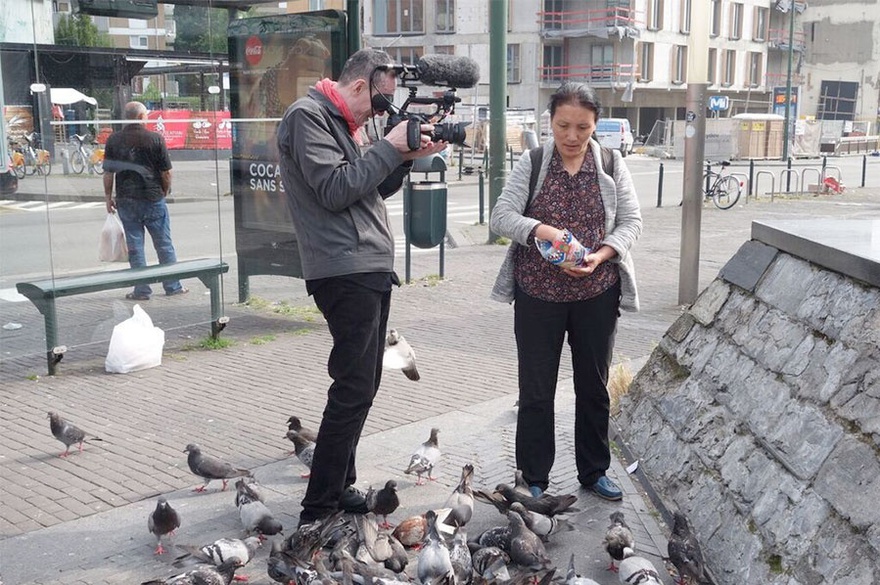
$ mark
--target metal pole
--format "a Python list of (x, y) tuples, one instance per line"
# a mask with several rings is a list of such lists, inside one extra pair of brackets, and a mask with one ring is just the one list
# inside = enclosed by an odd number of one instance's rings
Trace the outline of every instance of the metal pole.
[(484, 226), (485, 222), (485, 216), (484, 212), (485, 206), (485, 197), (484, 192), (485, 188), (484, 183), (484, 174), (483, 169), (479, 169), (478, 174), (478, 195), (479, 217), (479, 224)]
[(747, 196), (747, 201), (753, 194), (754, 172), (754, 159), (750, 159), (749, 164), (749, 182)]
[(657, 190), (657, 208), (660, 208), (662, 205), (662, 197), (664, 174), (664, 164), (661, 162), (659, 165), (658, 192)]
[(866, 179), (867, 159), (867, 155), (863, 155), (862, 169), (861, 182), (861, 187), (865, 187)]
[(347, 0), (347, 5), (346, 9), (347, 15), (347, 38), (349, 55), (354, 53), (360, 49), (362, 44), (361, 33), (360, 12), (360, 0)]
[[(786, 174), (786, 193), (790, 193), (790, 181), (792, 173), (788, 172)], [(791, 171), (792, 165), (792, 159), (788, 157), (787, 162), (787, 169)]]
[(459, 152), (458, 165), (458, 179), (461, 180), (462, 178), (463, 167), (464, 157), (464, 149), (459, 147), (458, 154)]
[[(506, 120), (507, 74), (507, 31), (509, 3), (503, 0), (492, 0), (489, 4), (490, 27), (489, 51), (490, 73), (490, 153), (489, 176), (489, 210), (490, 216), (505, 184)], [(498, 237), (489, 230), (488, 240), (491, 244)]]
[(791, 120), (791, 103), (792, 81), (792, 69), (794, 36), (794, 26), (796, 9), (795, 0), (791, 0), (790, 9), (789, 36), (789, 44), (787, 66), (786, 93), (785, 102), (785, 113), (783, 141), (783, 160), (788, 159), (789, 153), (789, 128)]

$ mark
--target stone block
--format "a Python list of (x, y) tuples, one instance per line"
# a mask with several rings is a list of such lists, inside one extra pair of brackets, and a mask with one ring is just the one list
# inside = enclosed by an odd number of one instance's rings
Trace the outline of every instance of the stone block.
[(861, 531), (880, 521), (880, 508), (877, 504), (880, 500), (880, 463), (873, 448), (853, 436), (847, 436), (837, 444), (814, 480), (814, 488), (817, 494), (824, 498), (841, 516), (849, 521), (856, 529)]
[(821, 526), (813, 545), (808, 553), (803, 556), (790, 569), (792, 575), (802, 583), (821, 583), (855, 585), (876, 585), (875, 575), (880, 574), (880, 566), (876, 553), (864, 538), (853, 534), (852, 529), (847, 523), (832, 515)]
[(665, 334), (677, 343), (681, 343), (686, 337), (691, 330), (695, 322), (694, 317), (688, 312), (686, 312), (681, 314), (677, 320), (673, 323)]
[(748, 519), (744, 517), (726, 500), (706, 503), (720, 519), (718, 526), (701, 544), (705, 558), (711, 559), (711, 570), (719, 583), (758, 584), (770, 585), (774, 582), (768, 578), (766, 564), (763, 560), (763, 548), (758, 534), (750, 529)]
[(718, 387), (724, 387), (740, 383), (748, 377), (756, 365), (753, 359), (741, 353), (740, 348), (732, 343), (728, 337), (721, 337), (716, 345), (715, 350), (703, 368), (703, 375), (712, 379)]
[(834, 448), (843, 436), (843, 432), (836, 422), (829, 420), (822, 412), (812, 405), (792, 401), (783, 410), (776, 426), (764, 434), (765, 444), (788, 470), (800, 479), (805, 480), (813, 478), (828, 458)]
[(743, 244), (737, 252), (725, 265), (719, 273), (719, 277), (750, 292), (754, 290), (759, 281), (778, 253), (777, 249), (757, 241), (752, 240)]
[(700, 295), (690, 308), (689, 312), (695, 320), (705, 326), (710, 326), (714, 320), (716, 315), (726, 301), (730, 293), (730, 286), (720, 279), (715, 279)]
[(796, 314), (798, 309), (808, 293), (809, 284), (818, 271), (808, 262), (785, 253), (780, 253), (755, 290), (755, 296), (764, 303), (792, 315)]
[[(833, 342), (823, 337), (813, 337), (812, 340), (806, 339), (803, 345), (812, 347), (810, 351), (796, 350), (782, 371), (784, 380), (794, 388), (796, 395), (822, 405), (827, 404), (843, 385), (843, 380), (848, 376), (859, 357), (859, 352), (839, 341)], [(795, 368), (794, 363), (799, 363)]]
[(794, 501), (785, 493), (769, 488), (755, 504), (752, 515), (755, 521), (759, 525), (762, 537), (768, 549), (785, 550), (788, 557), (799, 558), (808, 552), (820, 528), (828, 518), (832, 508), (826, 502), (811, 490)]

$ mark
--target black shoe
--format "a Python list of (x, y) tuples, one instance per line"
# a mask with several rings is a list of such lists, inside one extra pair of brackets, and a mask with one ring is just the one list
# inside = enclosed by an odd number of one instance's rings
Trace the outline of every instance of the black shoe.
[(351, 485), (346, 488), (339, 500), (339, 509), (347, 513), (360, 514), (365, 514), (369, 512), (367, 507), (365, 495), (359, 490), (355, 486)]

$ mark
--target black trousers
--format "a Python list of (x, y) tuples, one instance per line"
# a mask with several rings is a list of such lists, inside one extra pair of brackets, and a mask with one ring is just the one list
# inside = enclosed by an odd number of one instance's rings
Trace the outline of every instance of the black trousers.
[(516, 437), (516, 461), (527, 483), (546, 489), (555, 457), (555, 420), (554, 403), (563, 342), (566, 332), (571, 350), (576, 407), (574, 436), (576, 464), (579, 482), (590, 487), (610, 467), (610, 453), (608, 439), (610, 404), (607, 386), (620, 303), (619, 283), (597, 297), (584, 301), (561, 303), (548, 302), (534, 298), (517, 289), (515, 295), (515, 335), (517, 344), (519, 371), (519, 404)]
[(313, 298), (326, 320), (334, 343), (328, 362), (328, 372), (333, 381), (329, 389), (312, 463), (310, 480), (302, 504), (300, 525), (325, 517), (338, 509), (338, 501), (345, 488), (356, 481), (356, 451), (363, 426), (381, 381), (385, 334), (389, 315), (391, 291), (382, 292), (365, 287), (343, 278), (329, 280), (313, 293)]

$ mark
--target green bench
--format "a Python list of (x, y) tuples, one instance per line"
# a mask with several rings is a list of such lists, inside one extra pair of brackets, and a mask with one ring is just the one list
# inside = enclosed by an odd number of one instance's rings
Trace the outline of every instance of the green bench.
[(49, 375), (54, 375), (57, 363), (62, 359), (66, 347), (57, 345), (58, 328), (55, 302), (56, 298), (133, 286), (139, 284), (152, 284), (164, 281), (198, 277), (210, 291), (212, 337), (216, 338), (225, 326), (228, 318), (221, 316), (220, 275), (229, 271), (228, 263), (215, 259), (197, 259), (168, 264), (61, 277), (15, 284), (18, 292), (29, 299), (44, 317), (45, 325), (48, 371)]

